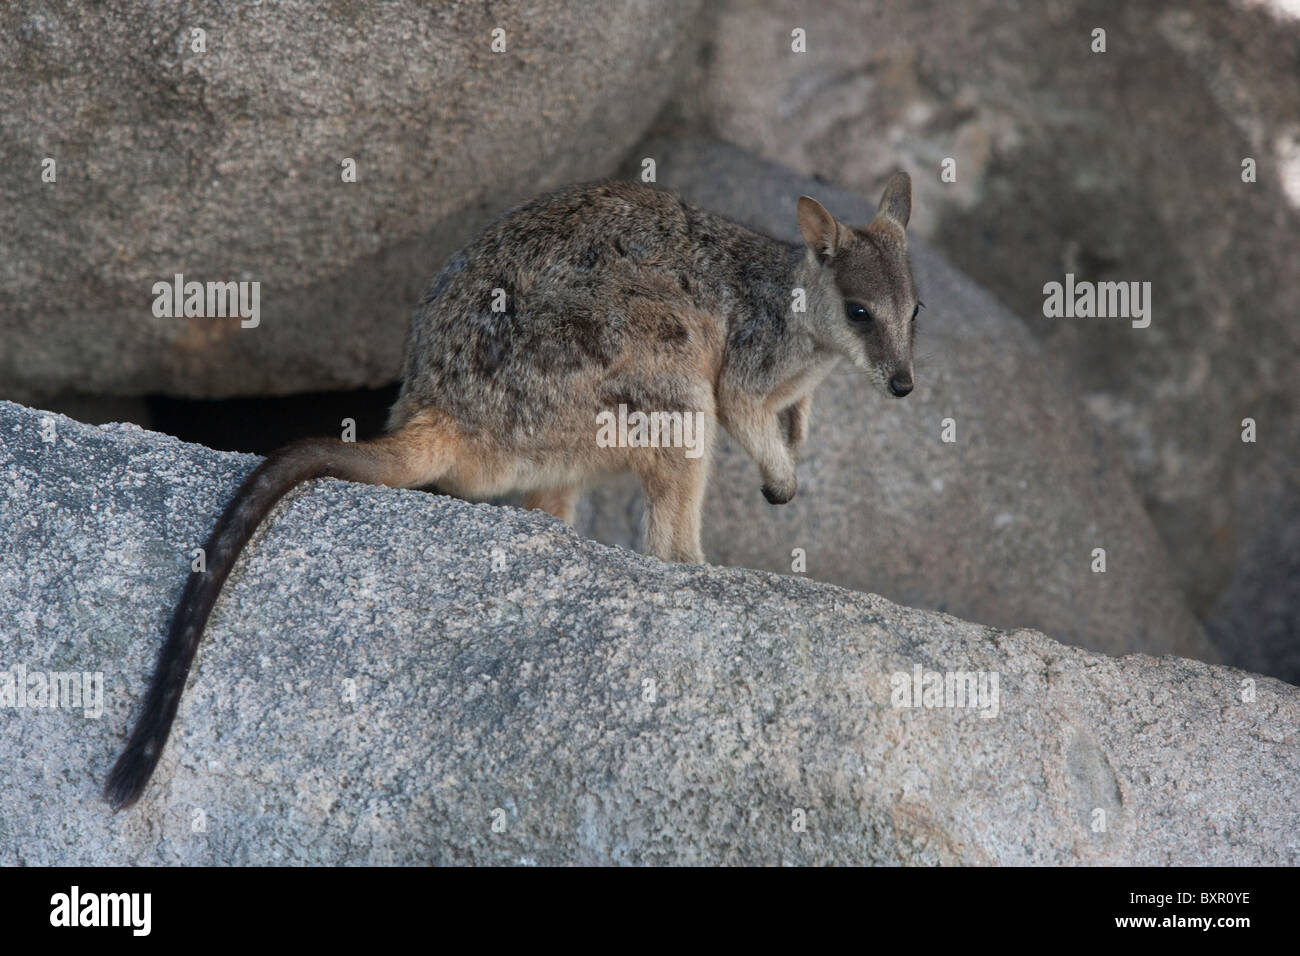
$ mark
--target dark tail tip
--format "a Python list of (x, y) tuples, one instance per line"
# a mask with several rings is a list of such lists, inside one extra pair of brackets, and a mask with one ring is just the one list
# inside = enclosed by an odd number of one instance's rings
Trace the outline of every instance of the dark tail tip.
[(118, 758), (109, 773), (101, 795), (115, 812), (127, 809), (136, 803), (147, 786), (158, 761), (156, 753), (151, 757), (147, 752), (147, 747), (132, 741)]

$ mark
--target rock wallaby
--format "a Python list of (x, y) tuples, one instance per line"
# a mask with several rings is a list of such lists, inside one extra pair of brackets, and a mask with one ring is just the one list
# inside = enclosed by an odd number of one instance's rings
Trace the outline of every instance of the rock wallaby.
[[(796, 216), (804, 247), (763, 236), (651, 186), (615, 181), (570, 187), (518, 206), (493, 223), (446, 263), (419, 300), (406, 343), (402, 386), (383, 436), (362, 443), (326, 438), (299, 441), (274, 452), (247, 477), (206, 543), (206, 570), (191, 573), (176, 609), (136, 726), (107, 780), (103, 796), (116, 810), (136, 803), (160, 759), (207, 619), (233, 564), (256, 528), (280, 498), (299, 482), (326, 477), (406, 488), (430, 485), (457, 496), (484, 498), (511, 492), (526, 493), (525, 504), (569, 521), (582, 486), (599, 474), (631, 471), (639, 477), (648, 501), (647, 551), (666, 561), (701, 562), (700, 515), (717, 424), (721, 424), (759, 465), (765, 499), (784, 504), (796, 494), (796, 456), (807, 435), (812, 392), (840, 356), (896, 398), (912, 391), (914, 324), (919, 307), (904, 236), (911, 210), (911, 179), (901, 171), (888, 180), (878, 212), (866, 227), (845, 226), (812, 197), (799, 198)], [(691, 454), (671, 441), (597, 441), (599, 422), (622, 408), (665, 422), (696, 421)]]

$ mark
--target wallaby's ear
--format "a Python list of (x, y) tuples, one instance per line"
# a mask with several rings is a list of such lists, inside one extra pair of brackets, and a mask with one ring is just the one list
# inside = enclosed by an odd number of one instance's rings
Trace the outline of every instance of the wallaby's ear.
[(834, 256), (840, 249), (840, 227), (832, 215), (816, 200), (808, 196), (800, 196), (797, 206), (797, 221), (800, 232), (807, 246), (817, 257), (823, 263)]
[(887, 183), (879, 207), (879, 214), (904, 230), (910, 218), (911, 206), (911, 180), (909, 174), (903, 171), (893, 173)]

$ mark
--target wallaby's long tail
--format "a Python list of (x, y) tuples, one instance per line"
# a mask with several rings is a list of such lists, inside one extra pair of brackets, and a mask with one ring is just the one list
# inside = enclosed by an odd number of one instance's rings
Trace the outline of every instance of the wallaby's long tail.
[(162, 755), (208, 616), (233, 565), (256, 528), (282, 496), (299, 483), (321, 477), (409, 487), (437, 481), (439, 470), (433, 464), (437, 451), (430, 426), (409, 426), (372, 442), (346, 443), (337, 439), (310, 439), (296, 442), (272, 453), (250, 474), (220, 518), (205, 547), (206, 571), (191, 572), (175, 611), (139, 717), (126, 746), (109, 773), (103, 792), (104, 799), (116, 810), (132, 806), (143, 793)]

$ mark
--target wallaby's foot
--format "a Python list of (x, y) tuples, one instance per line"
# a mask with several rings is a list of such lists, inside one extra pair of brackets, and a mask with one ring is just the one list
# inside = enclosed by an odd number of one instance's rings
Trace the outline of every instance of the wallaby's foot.
[(534, 492), (525, 495), (524, 508), (531, 510), (542, 510), (558, 518), (568, 524), (572, 525), (578, 497), (578, 488), (566, 487)]

